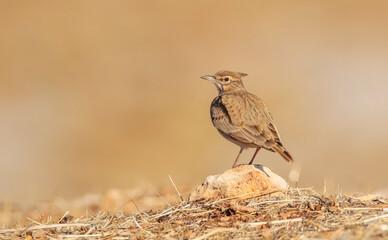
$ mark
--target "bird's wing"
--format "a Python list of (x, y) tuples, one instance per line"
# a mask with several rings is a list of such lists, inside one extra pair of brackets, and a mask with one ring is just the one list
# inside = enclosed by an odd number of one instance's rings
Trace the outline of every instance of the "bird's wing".
[(244, 123), (251, 126), (255, 127), (266, 140), (264, 144), (264, 147), (270, 150), (275, 151), (281, 155), (286, 161), (291, 162), (295, 161), (291, 155), (283, 145), (281, 141), (280, 136), (275, 125), (274, 125), (272, 116), (269, 111), (267, 107), (262, 100), (256, 96), (252, 94), (247, 94), (247, 101), (249, 104), (247, 108), (246, 114), (244, 116)]
[(251, 144), (261, 146), (267, 141), (262, 134), (258, 131), (256, 127), (247, 125), (244, 122), (244, 116), (246, 113), (246, 108), (247, 104), (245, 99), (239, 95), (232, 96), (225, 94), (220, 96), (213, 100), (211, 107), (211, 115), (213, 124), (217, 129), (231, 138), (245, 144)]
[(230, 137), (234, 139), (243, 143), (254, 143), (260, 136), (255, 137), (255, 130), (253, 129), (245, 128), (243, 124), (239, 122), (243, 118), (239, 116), (237, 110), (235, 111), (228, 110), (223, 103), (221, 95), (213, 100), (210, 111), (213, 124), (218, 130)]
[(268, 140), (272, 139), (276, 142), (281, 142), (280, 136), (278, 132), (276, 127), (273, 122), (273, 118), (263, 100), (255, 95), (251, 94), (247, 94), (246, 99), (248, 104), (247, 109), (244, 116), (244, 123), (249, 126), (255, 126), (259, 132)]
[(280, 136), (273, 122), (273, 119), (267, 107), (261, 99), (252, 94), (236, 95), (234, 96), (223, 95), (218, 97), (213, 101), (211, 109), (212, 120), (215, 127), (220, 131), (232, 138), (243, 143), (253, 144), (267, 149), (271, 151), (277, 151), (287, 162), (293, 162), (293, 158), (281, 143)]
[(237, 126), (241, 126), (244, 122), (244, 117), (246, 110), (247, 104), (246, 99), (239, 94), (234, 93), (230, 94), (224, 94), (218, 97), (221, 104), (225, 107), (227, 113), (230, 118), (232, 124)]
[(232, 126), (237, 127), (238, 133), (243, 135), (248, 142), (252, 143), (263, 147), (269, 149), (278, 142), (280, 142), (280, 137), (274, 124), (273, 123), (273, 119), (267, 107), (261, 99), (254, 95), (249, 93), (242, 94), (236, 93), (226, 94), (221, 96), (221, 101), (226, 110), (226, 111), (230, 118)]

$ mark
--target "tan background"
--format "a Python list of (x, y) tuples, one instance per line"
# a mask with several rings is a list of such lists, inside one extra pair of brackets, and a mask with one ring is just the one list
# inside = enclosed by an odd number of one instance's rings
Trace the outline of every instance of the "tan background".
[[(171, 174), (177, 184), (193, 184), (201, 182), (207, 175), (221, 172), (230, 167), (238, 151), (238, 147), (223, 139), (211, 125), (209, 114), (210, 101), (216, 96), (216, 88), (198, 77), (224, 69), (249, 73), (244, 83), (250, 91), (262, 97), (269, 105), (285, 144), (296, 159), (296, 168), (301, 169), (300, 185), (322, 189), (324, 178), (334, 190), (337, 184), (346, 191), (372, 191), (387, 187), (388, 121), (388, 1), (259, 1), (176, 1), (1, 1), (0, 7), (0, 200), (38, 201), (58, 195), (70, 197), (87, 192), (100, 192), (112, 187), (124, 188), (146, 184), (161, 186), (170, 184), (167, 175)], [(292, 167), (275, 154), (262, 151), (256, 161), (262, 163), (286, 178)], [(249, 162), (253, 149), (243, 155), (243, 161)]]

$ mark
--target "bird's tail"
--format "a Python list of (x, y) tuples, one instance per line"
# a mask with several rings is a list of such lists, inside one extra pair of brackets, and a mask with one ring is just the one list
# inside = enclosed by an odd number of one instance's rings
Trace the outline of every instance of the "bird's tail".
[(282, 156), (284, 160), (285, 159), (288, 162), (292, 163), (294, 162), (293, 158), (289, 152), (287, 150), (282, 144), (282, 143), (279, 142), (275, 144), (276, 145), (271, 148), (274, 150)]

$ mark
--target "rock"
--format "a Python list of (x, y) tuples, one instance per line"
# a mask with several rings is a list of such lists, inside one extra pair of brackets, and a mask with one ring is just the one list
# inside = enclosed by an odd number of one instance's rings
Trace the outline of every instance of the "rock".
[(261, 165), (241, 165), (235, 168), (227, 170), (223, 174), (208, 176), (204, 183), (197, 187), (195, 191), (190, 194), (189, 201), (191, 201), (203, 198), (208, 199), (221, 199), (234, 197), (245, 198), (259, 195), (262, 193), (268, 193), (281, 190), (285, 190), (288, 186), (285, 180), (271, 171), (270, 169)]

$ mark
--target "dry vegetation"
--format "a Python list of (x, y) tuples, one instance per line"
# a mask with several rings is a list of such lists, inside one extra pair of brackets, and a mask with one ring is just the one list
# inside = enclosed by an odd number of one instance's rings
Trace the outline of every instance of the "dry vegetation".
[(281, 196), (262, 195), (247, 199), (225, 199), (213, 201), (200, 200), (191, 202), (182, 202), (168, 205), (158, 210), (139, 211), (129, 214), (118, 211), (113, 213), (101, 212), (92, 217), (75, 219), (66, 214), (55, 222), (49, 219), (45, 222), (38, 222), (32, 221), (26, 226), (0, 230), (0, 239), (143, 239), (223, 239), (227, 238), (242, 239), (262, 238), (267, 239), (286, 239), (307, 237), (312, 238), (362, 238), (366, 239), (383, 238), (388, 238), (388, 200), (374, 195), (356, 196), (341, 195), (327, 196), (319, 194), (309, 188), (290, 190)]

